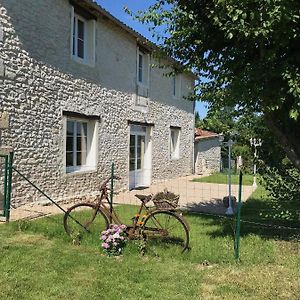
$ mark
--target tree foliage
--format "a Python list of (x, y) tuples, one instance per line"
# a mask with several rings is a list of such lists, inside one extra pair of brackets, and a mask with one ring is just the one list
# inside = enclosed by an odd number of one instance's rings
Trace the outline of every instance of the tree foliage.
[(204, 78), (197, 84), (200, 93), (196, 93), (200, 100), (208, 101), (210, 105), (216, 109), (227, 107), (233, 107), (241, 114), (248, 112), (261, 113), (270, 131), (276, 138), (293, 164), (300, 170), (300, 19), (300, 0), (192, 0), (188, 1), (178, 0), (158, 0), (148, 10), (137, 14), (137, 18), (143, 22), (151, 24), (154, 34), (156, 26), (162, 26), (164, 32), (158, 36), (164, 52), (180, 61), (186, 68), (194, 71), (199, 77)]

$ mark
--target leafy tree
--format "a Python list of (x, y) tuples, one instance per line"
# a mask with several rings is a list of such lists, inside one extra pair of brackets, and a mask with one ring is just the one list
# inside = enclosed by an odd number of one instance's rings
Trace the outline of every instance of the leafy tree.
[(300, 170), (300, 30), (300, 0), (192, 0), (188, 1), (178, 0), (157, 0), (147, 11), (139, 12), (136, 17), (142, 22), (151, 24), (154, 36), (156, 26), (162, 26), (163, 33), (157, 36), (165, 53), (179, 60), (186, 69), (192, 70), (200, 77), (206, 79), (198, 82), (198, 99), (208, 101), (215, 110), (226, 107), (234, 107), (239, 114), (250, 112), (260, 113), (271, 133), (276, 139), (294, 166)]
[(198, 110), (195, 114), (195, 126), (196, 128), (201, 127), (202, 127), (202, 121), (200, 117)]

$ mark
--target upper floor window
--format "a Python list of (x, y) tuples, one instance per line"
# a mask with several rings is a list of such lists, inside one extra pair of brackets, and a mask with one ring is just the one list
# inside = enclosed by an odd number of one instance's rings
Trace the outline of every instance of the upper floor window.
[(150, 55), (146, 51), (142, 51), (139, 47), (137, 53), (137, 95), (144, 97), (149, 97), (149, 87), (150, 67)]
[(174, 74), (172, 77), (172, 92), (173, 98), (179, 99), (180, 97), (181, 99), (181, 75), (179, 74)]
[(77, 15), (74, 15), (73, 24), (73, 44), (72, 51), (73, 56), (83, 59), (85, 58), (85, 46), (86, 42), (85, 37), (85, 31), (86, 25), (84, 19)]
[(143, 73), (144, 69), (142, 68), (144, 68), (143, 63), (143, 56), (140, 52), (139, 54), (138, 63), (138, 81), (139, 83), (143, 83), (143, 76), (144, 78)]
[(85, 37), (85, 27), (86, 27), (84, 19), (76, 15), (74, 15), (73, 24), (73, 56), (78, 57), (82, 59), (84, 59), (84, 50), (86, 42)]
[(71, 34), (72, 32), (71, 39), (71, 54), (72, 58), (78, 62), (86, 64), (94, 67), (95, 61), (95, 43), (96, 45), (95, 38), (96, 40), (95, 33), (96, 23), (95, 19), (87, 19), (80, 14), (74, 12), (74, 8), (72, 8), (72, 17)]

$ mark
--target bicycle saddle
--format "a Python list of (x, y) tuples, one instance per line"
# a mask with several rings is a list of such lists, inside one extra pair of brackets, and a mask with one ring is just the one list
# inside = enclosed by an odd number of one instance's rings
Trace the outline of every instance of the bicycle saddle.
[(136, 194), (135, 196), (140, 200), (145, 203), (149, 202), (152, 198), (152, 195), (142, 195)]

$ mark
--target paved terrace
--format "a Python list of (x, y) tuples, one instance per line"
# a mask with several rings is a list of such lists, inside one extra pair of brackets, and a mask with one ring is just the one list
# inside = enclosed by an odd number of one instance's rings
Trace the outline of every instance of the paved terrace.
[[(136, 190), (121, 192), (114, 197), (114, 203), (121, 204), (139, 205), (140, 201), (135, 196), (135, 194), (154, 194), (162, 191), (167, 190), (180, 195), (179, 203), (181, 208), (210, 213), (224, 214), (226, 210), (222, 201), (223, 197), (228, 195), (228, 186), (225, 184), (218, 184), (194, 182), (191, 180), (201, 176), (189, 176), (166, 180), (153, 184), (148, 188), (140, 190)], [(60, 213), (62, 212), (55, 206), (46, 201), (41, 201), (39, 204), (35, 203), (30, 203), (11, 210), (11, 220), (28, 219), (37, 218), (48, 215)], [(255, 189), (251, 186), (243, 186), (242, 193), (242, 201), (246, 201)], [(232, 193), (237, 199), (238, 191), (238, 185), (232, 185)], [(69, 203), (61, 205), (65, 210), (74, 203)]]

